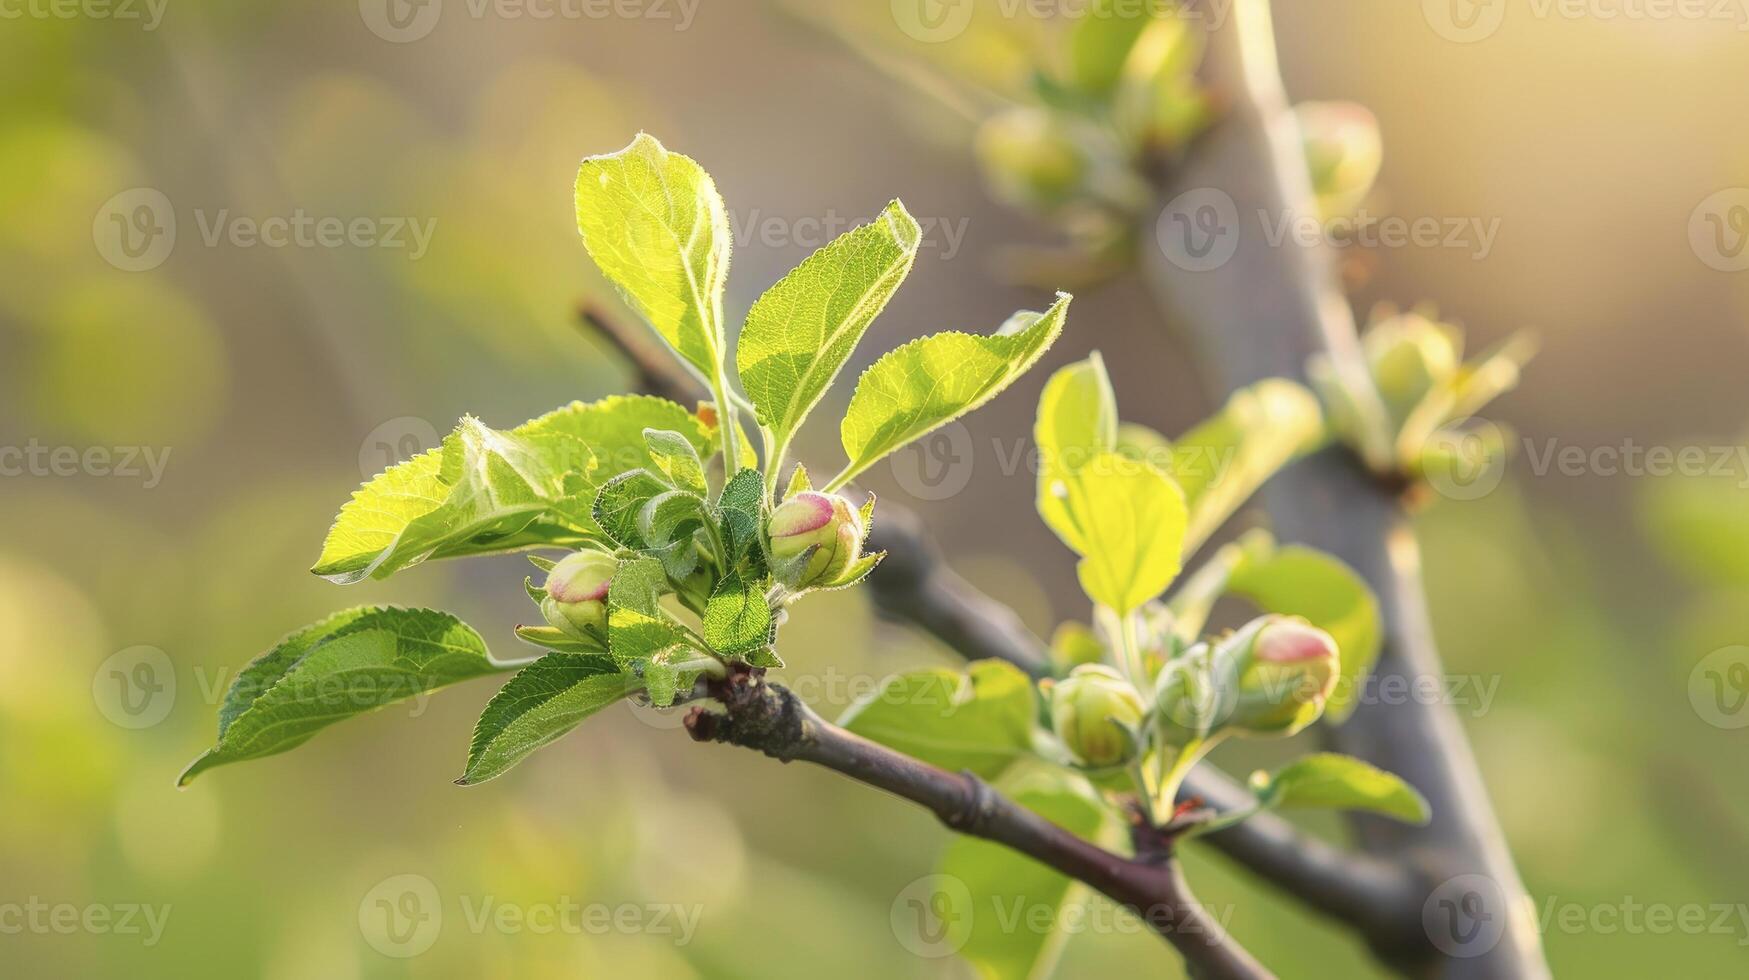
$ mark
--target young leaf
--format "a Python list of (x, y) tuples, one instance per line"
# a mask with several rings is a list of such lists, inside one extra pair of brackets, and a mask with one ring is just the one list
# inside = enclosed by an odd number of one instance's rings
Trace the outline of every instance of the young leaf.
[(1340, 656), (1340, 678), (1326, 708), (1326, 717), (1338, 723), (1354, 711), (1361, 683), (1377, 660), (1382, 643), (1382, 621), (1378, 601), (1366, 581), (1344, 563), (1322, 552), (1292, 544), (1265, 555), (1251, 555), (1239, 563), (1229, 583), (1227, 591), (1246, 598), (1266, 612), (1301, 616), (1336, 639)]
[[(1001, 914), (967, 916), (969, 931), (958, 951), (985, 978), (1018, 978), (1049, 977), (1069, 933), (1060, 927), (1059, 910), (1088, 896), (1087, 887), (1004, 846), (963, 835), (950, 841), (938, 864), (938, 873), (963, 883), (979, 909), (1026, 909), (1026, 926), (1017, 928)], [(1078, 837), (1114, 846), (1117, 828), (1109, 810), (1080, 786), (1058, 777), (1029, 779), (1007, 790), (1011, 799)], [(1050, 908), (1050, 928), (1039, 928), (1032, 909)]]
[(1071, 296), (1062, 292), (1047, 313), (1017, 313), (993, 336), (977, 336), (952, 331), (914, 340), (884, 355), (861, 376), (841, 426), (841, 439), (850, 463), (826, 488), (835, 491), (879, 459), (991, 400), (1034, 364), (1061, 332)]
[(1183, 494), (1172, 480), (1152, 466), (1112, 453), (1099, 456), (1059, 484), (1073, 535), (1064, 540), (1083, 557), (1077, 568), (1080, 581), (1090, 598), (1124, 615), (1161, 594), (1181, 570), (1187, 515)]
[(728, 554), (723, 558), (725, 571), (739, 568), (745, 570), (750, 578), (762, 576), (765, 570), (764, 554), (759, 544), (763, 521), (763, 481), (755, 470), (743, 470), (728, 481), (719, 497), (717, 504), (721, 536)]
[(668, 430), (646, 429), (643, 434), (651, 457), (662, 474), (677, 487), (701, 495), (707, 492), (703, 464), (697, 449), (683, 434)]
[(1300, 384), (1280, 379), (1267, 379), (1234, 392), (1220, 412), (1181, 437), (1173, 446), (1171, 474), (1184, 492), (1191, 512), (1186, 537), (1186, 553), (1193, 553), (1269, 478), (1299, 455), (1316, 447), (1322, 436), (1324, 422), (1317, 398)]
[(599, 483), (625, 470), (652, 465), (641, 434), (647, 426), (679, 431), (698, 448), (709, 447), (709, 434), (698, 419), (681, 406), (655, 397), (613, 397), (590, 404), (575, 403), (502, 434), (469, 419), (438, 449), (396, 465), (363, 486), (342, 509), (326, 539), (313, 573), (345, 585), (373, 576), (379, 578), (428, 559), (514, 551), (546, 544), (570, 544), (600, 532), (590, 512)]
[(1068, 40), (1068, 81), (1082, 91), (1092, 96), (1107, 96), (1116, 87), (1131, 52), (1144, 30), (1153, 19), (1155, 5), (1114, 0), (1093, 0), (1071, 27)]
[(1425, 824), (1431, 818), (1428, 803), (1420, 793), (1397, 776), (1355, 758), (1331, 753), (1319, 753), (1297, 760), (1272, 775), (1259, 771), (1251, 777), (1251, 787), (1264, 805), (1283, 808), (1306, 808), (1360, 810), (1381, 814), (1410, 824)]
[(667, 151), (657, 139), (641, 132), (629, 146), (616, 153), (584, 159), (574, 185), (578, 226), (588, 252), (602, 272), (679, 355), (708, 378), (716, 378), (724, 353), (722, 305), (732, 246), (727, 210), (711, 178), (693, 159)]
[(1119, 427), (1115, 397), (1101, 357), (1096, 353), (1087, 359), (1062, 368), (1049, 379), (1039, 401), (1034, 431), (1039, 457), (1037, 508), (1042, 519), (1074, 550), (1085, 551), (1060, 490), (1064, 480), (1090, 461), (1117, 448)]
[(968, 769), (987, 779), (996, 777), (1016, 759), (1029, 751), (1036, 714), (1035, 694), (1030, 680), (1019, 669), (998, 660), (974, 661), (964, 673), (937, 667), (888, 677), (877, 691), (853, 704), (837, 722), (850, 731), (950, 771)]
[(491, 659), (479, 634), (449, 614), (425, 609), (366, 607), (340, 612), (290, 635), (243, 670), (228, 691), (220, 711), (217, 743), (189, 766), (180, 776), (179, 785), (185, 786), (199, 774), (215, 766), (267, 756), (295, 748), (327, 725), (458, 681), (510, 669)]
[(557, 739), (591, 715), (627, 696), (636, 686), (636, 681), (604, 657), (565, 653), (551, 653), (520, 671), (490, 700), (476, 725), (464, 774), (457, 782), (462, 785), (474, 785), (501, 775), (531, 753)]
[(798, 493), (815, 489), (803, 464), (797, 463), (784, 493), (784, 500)]
[(764, 586), (758, 581), (744, 581), (735, 575), (729, 575), (720, 582), (708, 601), (703, 619), (704, 640), (717, 652), (732, 655), (745, 653), (771, 644), (773, 637), (773, 616), (765, 597)]
[(737, 363), (742, 383), (758, 410), (759, 422), (773, 432), (776, 445), (784, 448), (845, 365), (859, 340), (911, 270), (921, 238), (921, 228), (899, 201), (893, 201), (873, 223), (852, 230), (816, 252), (764, 294), (751, 309), (737, 343)]
[(661, 614), (660, 598), (669, 588), (662, 562), (654, 557), (641, 556), (622, 560), (615, 572), (608, 593), (608, 619), (609, 649), (615, 661), (625, 667), (646, 660), (686, 642), (686, 636), (680, 628)]
[(598, 492), (592, 509), (593, 519), (605, 534), (623, 548), (642, 549), (645, 544), (639, 525), (639, 517), (646, 505), (670, 490), (669, 486), (646, 470), (636, 470), (622, 474), (603, 485)]

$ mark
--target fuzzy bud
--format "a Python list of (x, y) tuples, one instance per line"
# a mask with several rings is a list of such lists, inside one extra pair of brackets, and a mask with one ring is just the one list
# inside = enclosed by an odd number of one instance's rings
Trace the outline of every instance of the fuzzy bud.
[(1050, 713), (1054, 731), (1078, 763), (1085, 767), (1101, 769), (1124, 765), (1134, 759), (1139, 749), (1134, 733), (1140, 725), (1144, 712), (1142, 700), (1130, 683), (1114, 670), (1102, 665), (1091, 664), (1076, 667), (1067, 678), (1057, 683), (1050, 692)]
[(767, 525), (772, 560), (781, 580), (791, 588), (831, 585), (860, 557), (865, 529), (858, 511), (842, 496), (812, 491), (802, 491), (791, 496), (773, 510)]
[(1371, 326), (1363, 337), (1363, 348), (1379, 391), (1392, 416), (1401, 423), (1437, 386), (1453, 378), (1461, 365), (1461, 352), (1458, 341), (1450, 329), (1417, 314), (1409, 313), (1391, 317)]
[(573, 636), (586, 636), (586, 629), (603, 630), (606, 624), (608, 591), (617, 563), (612, 556), (601, 552), (583, 551), (568, 555), (550, 570), (545, 586), (546, 597), (541, 604), (541, 612), (549, 625)]
[(1340, 664), (1337, 646), (1332, 636), (1299, 618), (1268, 615), (1235, 634), (1234, 658), (1230, 665), (1236, 680), (1236, 693), (1230, 726), (1251, 735), (1292, 735), (1320, 718), (1337, 680)]

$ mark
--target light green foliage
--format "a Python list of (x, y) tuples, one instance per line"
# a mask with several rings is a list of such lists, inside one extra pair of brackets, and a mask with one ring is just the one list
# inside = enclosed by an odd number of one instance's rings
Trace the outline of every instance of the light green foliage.
[(740, 379), (758, 410), (760, 423), (772, 431), (777, 447), (787, 447), (798, 428), (839, 374), (871, 322), (880, 313), (910, 271), (921, 240), (920, 226), (897, 200), (872, 223), (849, 232), (821, 249), (765, 293), (750, 310), (736, 350)]
[(1064, 539), (1083, 556), (1077, 568), (1080, 583), (1090, 598), (1124, 616), (1163, 593), (1181, 571), (1188, 515), (1183, 493), (1171, 479), (1152, 466), (1114, 453), (1099, 455), (1062, 483), (1063, 501), (1074, 539)]
[(1341, 659), (1339, 682), (1326, 707), (1326, 716), (1338, 722), (1346, 718), (1355, 708), (1360, 685), (1378, 658), (1382, 640), (1382, 618), (1377, 599), (1365, 581), (1349, 567), (1328, 554), (1300, 546), (1289, 545), (1246, 561), (1234, 573), (1229, 586), (1231, 593), (1244, 597), (1266, 612), (1301, 616), (1336, 639)]
[(979, 336), (950, 331), (913, 341), (883, 356), (861, 376), (841, 427), (841, 439), (850, 463), (826, 488), (836, 489), (882, 458), (918, 438), (988, 402), (1032, 366), (1061, 333), (1071, 296), (1060, 293), (1056, 302), (1046, 313), (1017, 313), (995, 335)]
[(1361, 810), (1388, 816), (1407, 823), (1424, 824), (1431, 818), (1428, 803), (1422, 795), (1400, 778), (1355, 758), (1331, 753), (1319, 753), (1302, 758), (1271, 774), (1260, 771), (1252, 776), (1251, 785), (1263, 806), (1282, 808)]
[(585, 159), (578, 172), (575, 193), (578, 227), (590, 255), (602, 272), (682, 358), (710, 379), (718, 374), (725, 350), (722, 306), (730, 262), (732, 239), (726, 208), (710, 176), (694, 160), (666, 150), (654, 137), (642, 133), (620, 152)]
[(492, 660), (480, 635), (451, 615), (430, 610), (367, 606), (338, 613), (290, 635), (243, 670), (229, 690), (220, 711), (218, 742), (181, 773), (180, 786), (214, 766), (272, 755), (296, 747), (330, 724), (452, 683), (505, 670), (506, 666)]
[(1068, 56), (1067, 81), (1090, 96), (1107, 96), (1116, 88), (1132, 50), (1153, 18), (1154, 4), (1130, 2), (1126, 0), (1094, 0), (1069, 30), (1067, 45)]
[(1069, 514), (1064, 484), (1074, 473), (1092, 460), (1117, 448), (1119, 428), (1115, 397), (1101, 357), (1096, 353), (1088, 359), (1063, 367), (1049, 379), (1041, 396), (1034, 429), (1035, 442), (1039, 453), (1037, 508), (1043, 520), (1070, 546), (1079, 552), (1086, 549)]
[(467, 418), (440, 448), (392, 467), (356, 491), (333, 523), (313, 573), (343, 584), (387, 576), (424, 560), (503, 552), (587, 538), (600, 532), (590, 512), (598, 483), (626, 469), (653, 464), (643, 440), (643, 429), (653, 427), (682, 433), (697, 450), (709, 451), (708, 434), (693, 414), (676, 404), (653, 397), (613, 397), (589, 404), (577, 403), (502, 433)]
[(604, 657), (553, 652), (523, 669), (492, 698), (479, 719), (470, 745), (465, 773), (458, 782), (465, 785), (479, 784), (502, 774), (531, 753), (557, 739), (591, 715), (627, 696), (636, 682)]
[[(1091, 897), (1087, 887), (1002, 845), (971, 837), (960, 837), (950, 842), (939, 860), (938, 873), (964, 884), (978, 906), (968, 925), (959, 924), (969, 930), (958, 952), (985, 980), (1022, 980), (1049, 977), (1069, 933), (1055, 926), (1065, 907)], [(1115, 844), (1117, 825), (1110, 812), (1086, 788), (1059, 776), (1046, 778), (1034, 776), (1003, 787), (1012, 800), (1077, 836), (1109, 847)], [(1052, 910), (1051, 928), (1038, 928), (1034, 916), (1041, 907)], [(1017, 923), (1003, 920), (1003, 914), (1026, 916)]]
[(773, 616), (760, 581), (743, 581), (738, 575), (729, 575), (722, 580), (710, 598), (703, 617), (704, 639), (716, 650), (724, 654), (739, 655), (769, 645), (773, 639)]
[(1038, 703), (1030, 680), (1016, 668), (1001, 661), (974, 661), (964, 673), (936, 667), (889, 677), (876, 692), (858, 701), (845, 712), (837, 723), (853, 732), (950, 771), (969, 770), (986, 779), (995, 778), (1031, 748)]
[(1316, 398), (1300, 384), (1280, 379), (1268, 379), (1234, 392), (1220, 412), (1191, 430), (1173, 444), (1171, 474), (1185, 494), (1190, 512), (1186, 550), (1193, 553), (1268, 479), (1294, 458), (1316, 447), (1322, 439), (1323, 419)]
[(708, 489), (703, 465), (697, 446), (682, 433), (667, 430), (645, 429), (644, 436), (649, 453), (662, 475), (678, 488), (702, 496)]

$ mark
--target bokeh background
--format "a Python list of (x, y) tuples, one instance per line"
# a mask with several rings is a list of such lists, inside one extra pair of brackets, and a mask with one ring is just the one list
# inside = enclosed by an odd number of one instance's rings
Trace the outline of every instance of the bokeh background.
[[(966, 118), (769, 3), (723, 0), (493, 6), (434, 0), (391, 22), (382, 3), (140, 1), (131, 7), (5, 4), (0, 26), (0, 445), (39, 452), (0, 478), (0, 902), (44, 925), (0, 931), (0, 974), (25, 977), (956, 977), (964, 964), (913, 955), (892, 912), (948, 838), (924, 813), (833, 776), (687, 742), (674, 717), (621, 706), (484, 788), (453, 787), (488, 680), (330, 729), (294, 753), (222, 771), (179, 793), (173, 776), (211, 740), (218, 697), (240, 667), (288, 630), (342, 605), (392, 601), (454, 610), (509, 656), (512, 624), (529, 619), (519, 558), (423, 565), (388, 582), (338, 589), (304, 572), (350, 488), (472, 412), (498, 426), (627, 387), (626, 365), (576, 322), (578, 302), (607, 299), (576, 238), (569, 195), (576, 162), (648, 130), (713, 171), (736, 222), (732, 317), (806, 253), (896, 196), (934, 225), (910, 281), (862, 345), (860, 363), (925, 330), (985, 329), (1049, 296), (999, 275), (999, 250), (1052, 232), (990, 200), (973, 163)], [(1491, 411), (1528, 443), (1494, 493), (1430, 508), (1421, 519), (1436, 625), (1485, 774), (1563, 976), (1741, 976), (1749, 959), (1749, 787), (1743, 778), (1749, 708), (1749, 467), (1737, 453), (1749, 409), (1745, 272), (1734, 271), (1748, 226), (1749, 148), (1741, 124), (1749, 84), (1749, 8), (1480, 3), (1504, 18), (1469, 44), (1442, 35), (1427, 3), (1282, 0), (1276, 12), (1283, 71), (1295, 99), (1355, 99), (1379, 115), (1387, 148), (1375, 214), (1476, 220), (1496, 229), (1491, 247), (1373, 248), (1355, 303), (1435, 301), (1482, 345), (1529, 326), (1545, 341), (1525, 386)], [(1085, 611), (1068, 555), (1032, 515), (1032, 475), (1012, 465), (1046, 369), (967, 421), (972, 464), (956, 493), (915, 477), (943, 447), (925, 446), (870, 476), (867, 487), (920, 511), (958, 568), (1044, 631)], [(1127, 416), (1174, 434), (1214, 404), (1185, 345), (1131, 277), (1082, 293), (1048, 368), (1102, 349)], [(848, 593), (802, 605), (784, 634), (791, 681), (830, 715), (888, 671), (953, 659)], [(1377, 975), (1359, 947), (1203, 851), (1191, 853), (1191, 879), (1242, 940), (1289, 978)], [(1027, 6), (988, 0), (998, 24), (934, 46), (911, 42), (879, 0), (808, 5), (875, 49), (952, 65), (998, 90), (1019, 76), (1010, 36), (1038, 29)], [(1173, 974), (1173, 957), (1107, 913), (1069, 943), (1059, 976)], [(240, 221), (337, 216), (400, 244), (272, 247), (232, 236)], [(572, 904), (696, 913), (696, 928), (539, 929), (539, 911)], [(1638, 448), (1690, 445), (1727, 461), (1710, 474), (1614, 466)], [(378, 904), (430, 885), (442, 926), (389, 935)], [(1634, 909), (1704, 907), (1704, 926), (1657, 927)], [(831, 424), (815, 425), (803, 456), (836, 459)], [(1291, 750), (1216, 755), (1239, 774)], [(1583, 451), (1577, 467), (1547, 463), (1548, 448)], [(503, 905), (528, 921), (477, 918)]]

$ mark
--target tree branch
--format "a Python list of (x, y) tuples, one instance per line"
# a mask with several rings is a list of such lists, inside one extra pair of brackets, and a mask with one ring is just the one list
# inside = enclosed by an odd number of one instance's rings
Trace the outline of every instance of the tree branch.
[(1067, 831), (1010, 800), (969, 772), (949, 773), (829, 724), (786, 688), (764, 681), (763, 671), (742, 668), (709, 685), (709, 694), (724, 705), (725, 714), (713, 714), (695, 706), (686, 719), (687, 730), (697, 742), (715, 741), (753, 749), (786, 763), (797, 760), (816, 764), (923, 806), (954, 831), (999, 843), (1093, 887), (1137, 915), (1181, 953), (1194, 975), (1212, 980), (1252, 980), (1274, 976), (1244, 951), (1192, 897), (1176, 862), (1169, 853), (1146, 854), (1134, 859), (1114, 854)]
[[(1361, 931), (1376, 945), (1395, 946), (1422, 939), (1417, 878), (1388, 862), (1340, 850), (1273, 814), (1262, 813), (1200, 839), (1317, 912)], [(870, 537), (870, 546), (889, 554), (868, 581), (873, 599), (882, 616), (922, 628), (968, 660), (997, 659), (1012, 663), (1036, 678), (1050, 675), (1046, 646), (1023, 625), (1011, 609), (977, 589), (949, 567), (915, 514), (888, 502), (882, 505)], [(601, 333), (627, 360), (641, 389), (685, 404), (704, 395), (704, 388), (642, 329), (587, 306), (580, 311), (581, 320)], [(1223, 813), (1243, 809), (1255, 803), (1251, 794), (1206, 762), (1192, 770), (1180, 794), (1181, 802), (1201, 801)]]
[[(1170, 202), (1187, 192), (1230, 197), (1237, 251), (1216, 269), (1191, 272), (1154, 251), (1148, 270), (1164, 305), (1201, 345), (1230, 388), (1268, 377), (1303, 377), (1306, 361), (1314, 353), (1328, 354), (1340, 372), (1364, 371), (1353, 314), (1340, 289), (1328, 246), (1304, 247), (1291, 235), (1277, 243), (1251, 223), (1317, 215), (1299, 131), (1280, 82), (1267, 0), (1238, 0), (1212, 37), (1205, 73), (1224, 106), (1223, 119), (1183, 165), (1162, 179), (1160, 201)], [(1412, 907), (1418, 911), (1442, 883), (1461, 875), (1479, 875), (1488, 885), (1466, 891), (1485, 904), (1477, 920), (1500, 925), (1499, 940), (1487, 948), (1449, 937), (1465, 956), (1443, 957), (1423, 932), (1408, 946), (1369, 936), (1381, 956), (1417, 976), (1457, 980), (1486, 977), (1541, 978), (1549, 976), (1534, 922), (1521, 913), (1529, 904), (1460, 723), (1450, 704), (1363, 704), (1346, 723), (1329, 731), (1334, 748), (1370, 760), (1415, 784), (1430, 800), (1434, 820), (1421, 829), (1358, 814), (1351, 823), (1364, 850), (1422, 878)], [(1365, 472), (1351, 454), (1334, 450), (1299, 463), (1270, 483), (1264, 494), (1278, 535), (1328, 551), (1354, 567), (1378, 592), (1387, 624), (1384, 650), (1373, 674), (1382, 683), (1416, 684), (1444, 675), (1428, 620), (1415, 539), (1398, 495)]]

